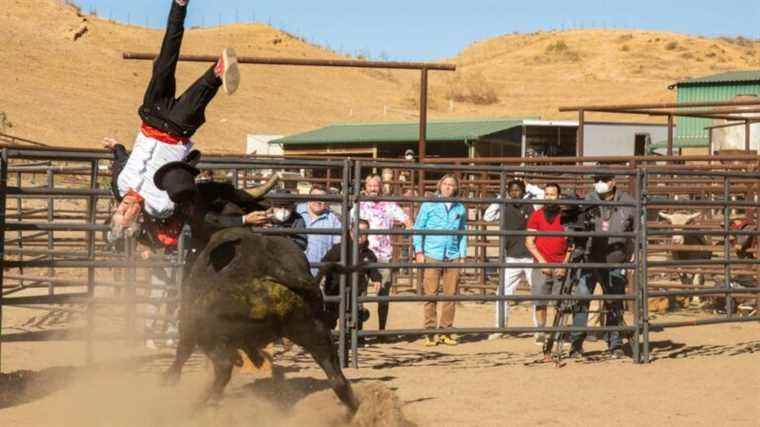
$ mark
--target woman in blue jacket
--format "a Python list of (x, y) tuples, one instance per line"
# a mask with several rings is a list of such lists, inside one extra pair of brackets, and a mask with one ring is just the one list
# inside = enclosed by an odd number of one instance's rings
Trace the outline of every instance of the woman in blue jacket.
[[(462, 235), (414, 235), (413, 240), (417, 263), (447, 263), (460, 262), (466, 257), (467, 247), (467, 237)], [(415, 230), (464, 230), (466, 225), (467, 211), (462, 203), (442, 202), (426, 202), (421, 205), (414, 227)], [(457, 294), (460, 272), (459, 268), (433, 268), (424, 270), (423, 279), (423, 294), (428, 295), (436, 295), (442, 289), (444, 296)], [(437, 322), (437, 302), (424, 302), (424, 328), (429, 329), (452, 327), (455, 314), (455, 302), (443, 302), (440, 322)], [(445, 198), (458, 196), (459, 182), (455, 175), (445, 175), (437, 184), (437, 196)], [(456, 345), (457, 341), (451, 335), (445, 334), (438, 336), (431, 334), (426, 337), (425, 346), (434, 346), (438, 344)]]

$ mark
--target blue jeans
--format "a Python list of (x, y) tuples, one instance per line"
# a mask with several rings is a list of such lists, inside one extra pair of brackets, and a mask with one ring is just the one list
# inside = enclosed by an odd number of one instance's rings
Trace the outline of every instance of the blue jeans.
[[(625, 294), (626, 278), (624, 269), (588, 269), (582, 271), (579, 281), (574, 290), (574, 294), (584, 296), (593, 295), (597, 283), (601, 283), (604, 295), (620, 295)], [(606, 326), (617, 326), (623, 324), (623, 301), (607, 301), (603, 304), (607, 307), (606, 316)], [(589, 306), (589, 301), (577, 301), (574, 309), (573, 322), (573, 327), (583, 327), (587, 326)], [(605, 337), (609, 349), (616, 349), (622, 346), (620, 332), (606, 332)], [(586, 333), (582, 332), (572, 332), (571, 337), (573, 349), (581, 349)]]

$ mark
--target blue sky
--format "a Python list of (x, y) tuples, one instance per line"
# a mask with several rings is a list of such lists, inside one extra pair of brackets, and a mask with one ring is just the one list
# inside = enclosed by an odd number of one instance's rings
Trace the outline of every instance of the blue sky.
[[(189, 26), (210, 26), (238, 21), (268, 23), (322, 45), (348, 53), (360, 53), (397, 60), (429, 60), (453, 56), (474, 41), (507, 33), (570, 28), (629, 28), (667, 30), (697, 35), (741, 36), (760, 39), (760, 2), (753, 0), (684, 0), (680, 1), (656, 0), (621, 1), (617, 0), (532, 0), (519, 2), (504, 0), (470, 0), (466, 1), (436, 0), (333, 1), (301, 0), (256, 1), (244, 0), (191, 0), (188, 22)], [(96, 11), (102, 17), (156, 28), (163, 27), (169, 4), (169, 0), (76, 0), (85, 12)]]

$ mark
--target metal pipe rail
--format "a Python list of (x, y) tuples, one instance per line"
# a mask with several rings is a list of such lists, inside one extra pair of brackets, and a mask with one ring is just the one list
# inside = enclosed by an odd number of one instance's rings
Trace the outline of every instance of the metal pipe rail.
[(634, 326), (612, 326), (608, 327), (514, 327), (496, 328), (492, 327), (480, 328), (452, 328), (430, 329), (412, 329), (378, 330), (370, 331), (364, 330), (360, 330), (356, 333), (358, 337), (397, 336), (421, 336), (433, 334), (460, 334), (479, 335), (495, 333), (529, 333), (542, 332), (547, 333), (558, 332), (562, 333), (581, 332), (589, 333), (604, 332), (627, 332), (636, 333), (638, 329)]
[[(353, 223), (355, 235), (427, 236), (440, 235), (466, 236), (472, 240), (478, 239), (475, 260), (485, 259), (487, 245), (496, 240), (500, 252), (497, 262), (427, 263), (400, 262), (369, 264), (368, 268), (400, 268), (414, 270), (429, 268), (457, 268), (473, 270), (498, 269), (500, 275), (505, 267), (538, 267), (534, 264), (503, 263), (503, 238), (520, 236), (613, 237), (637, 240), (634, 262), (623, 263), (546, 264), (545, 267), (620, 268), (635, 272), (634, 293), (625, 295), (541, 297), (520, 295), (485, 295), (486, 289), (494, 289), (476, 276), (471, 289), (482, 289), (483, 295), (371, 297), (358, 295), (355, 274), (340, 287), (343, 297), (326, 299), (341, 304), (340, 332), (342, 349), (353, 351), (355, 364), (358, 351), (356, 342), (359, 337), (372, 335), (372, 331), (359, 331), (346, 313), (357, 316), (359, 304), (380, 302), (399, 303), (417, 301), (473, 301), (596, 300), (633, 302), (634, 325), (619, 328), (633, 333), (634, 359), (647, 362), (650, 324), (647, 315), (647, 300), (654, 297), (698, 294), (736, 296), (758, 294), (750, 288), (677, 289), (669, 292), (648, 290), (658, 288), (656, 283), (649, 283), (647, 275), (653, 272), (714, 271), (726, 278), (751, 271), (760, 261), (726, 257), (698, 263), (647, 260), (648, 250), (659, 250), (657, 245), (648, 246), (648, 240), (676, 235), (729, 236), (758, 236), (758, 230), (726, 230), (724, 217), (720, 229), (704, 230), (697, 227), (680, 230), (659, 229), (659, 224), (646, 223), (647, 210), (669, 206), (693, 207), (707, 201), (707, 208), (756, 207), (756, 202), (728, 200), (725, 181), (722, 187), (709, 187), (718, 178), (731, 181), (730, 194), (751, 192), (760, 174), (734, 170), (728, 165), (702, 165), (730, 170), (720, 171), (679, 170), (681, 165), (648, 166), (642, 160), (630, 167), (568, 166), (518, 166), (526, 159), (511, 159), (514, 166), (480, 165), (466, 160), (467, 165), (431, 163), (413, 164), (396, 161), (255, 159), (221, 156), (206, 157), (201, 166), (209, 169), (233, 171), (236, 185), (241, 181), (238, 172), (244, 172), (243, 181), (248, 183), (247, 170), (274, 169), (325, 168), (336, 170), (342, 175), (331, 180), (342, 189), (341, 195), (271, 197), (296, 201), (323, 200), (341, 205), (343, 227), (336, 229), (258, 229), (262, 235), (323, 234), (341, 235), (343, 241), (347, 241), (351, 206), (358, 203), (384, 200), (413, 205), (426, 202), (461, 202), (469, 206), (498, 203), (502, 210), (507, 203), (526, 204), (627, 207), (635, 210), (644, 217), (632, 231), (620, 233), (507, 231), (494, 222), (494, 229), (446, 230), (361, 230)], [(38, 253), (23, 246), (45, 243), (38, 238), (60, 231), (85, 232), (85, 239), (55, 236), (54, 243), (87, 250), (85, 259), (73, 260), (49, 259), (5, 260), (11, 251), (2, 251), (4, 268), (88, 268), (88, 278), (79, 282), (57, 283), (87, 286), (87, 297), (56, 295), (26, 296), (0, 299), (0, 306), (24, 302), (77, 301), (87, 304), (89, 316), (95, 304), (126, 304), (130, 331), (127, 335), (136, 338), (134, 320), (141, 317), (133, 308), (135, 304), (156, 304), (174, 300), (137, 297), (135, 289), (171, 289), (171, 286), (155, 286), (137, 280), (136, 270), (156, 267), (179, 268), (183, 262), (137, 261), (133, 251), (125, 258), (110, 260), (96, 259), (95, 236), (109, 227), (95, 224), (95, 201), (112, 195), (108, 190), (97, 188), (98, 160), (111, 160), (111, 152), (87, 152), (83, 150), (21, 149), (16, 147), (3, 150), (5, 168), (0, 168), (0, 204), (5, 204), (7, 199), (16, 200), (40, 198), (50, 204), (56, 198), (81, 198), (89, 203), (83, 210), (82, 223), (62, 222), (63, 216), (49, 216), (49, 223), (9, 220), (24, 215), (25, 209), (5, 209), (6, 216), (0, 219), (0, 229), (19, 233), (19, 238), (5, 240), (3, 244), (18, 244), (13, 250), (20, 255)], [(473, 192), (492, 188), (504, 198), (481, 198), (371, 197), (361, 194), (363, 170), (387, 167), (406, 170), (414, 173), (455, 171), (481, 178), (461, 182)], [(571, 183), (582, 177), (597, 174), (600, 170), (620, 176), (635, 197), (632, 203), (575, 200), (541, 201), (532, 200), (514, 201), (505, 199), (508, 176), (540, 175), (545, 178), (558, 177)], [(91, 188), (9, 187), (1, 175), (9, 170), (7, 160), (11, 152), (20, 158), (41, 159), (63, 162), (89, 162), (91, 181), (79, 181), (77, 185)], [(686, 188), (681, 183), (698, 190), (703, 183), (706, 191), (723, 200), (690, 201), (654, 200), (650, 195), (664, 189), (681, 192)], [(126, 282), (94, 280), (94, 270), (103, 268), (125, 269), (127, 273)], [(451, 333), (518, 332), (536, 332), (538, 328), (452, 328)], [(126, 290), (126, 298), (95, 298), (91, 291), (99, 286)], [(38, 276), (19, 274), (5, 278), (34, 287), (46, 282)], [(431, 333), (423, 330), (402, 330), (378, 333), (384, 335)], [(342, 261), (347, 265), (354, 264), (356, 254), (343, 253)], [(759, 162), (760, 156), (734, 156), (734, 160)], [(469, 221), (471, 226), (488, 227), (489, 223)], [(49, 248), (45, 255), (54, 258), (61, 254)], [(728, 157), (709, 157), (710, 161), (728, 161)], [(32, 173), (18, 170), (18, 183), (22, 183), (21, 174)], [(412, 181), (403, 185), (417, 186), (421, 181)], [(51, 291), (55, 288), (55, 280), (48, 280)], [(89, 330), (89, 341), (98, 335)], [(33, 237), (24, 238), (21, 233), (27, 231)], [(68, 255), (85, 253), (74, 249)], [(580, 328), (578, 330), (593, 331), (599, 328)], [(653, 187), (660, 182), (668, 187)], [(351, 298), (346, 297), (350, 288), (353, 292)], [(423, 179), (422, 183), (435, 184)], [(495, 180), (481, 179), (490, 176)]]
[[(237, 61), (242, 64), (274, 65), (283, 66), (307, 66), (330, 67), (359, 68), (374, 68), (408, 70), (425, 70), (456, 71), (456, 65), (452, 64), (417, 62), (377, 61), (331, 59), (318, 59), (271, 57), (238, 56)], [(179, 61), (188, 62), (216, 63), (219, 59), (219, 55), (179, 55)], [(126, 60), (154, 60), (158, 54), (135, 52), (122, 52), (122, 58)]]
[(509, 301), (525, 302), (530, 301), (562, 301), (566, 300), (581, 301), (635, 301), (636, 297), (632, 295), (620, 294), (622, 295), (479, 295), (475, 296), (465, 295), (413, 295), (373, 297), (369, 296), (363, 296), (358, 298), (358, 303), (366, 302), (370, 303), (383, 302), (486, 302)]

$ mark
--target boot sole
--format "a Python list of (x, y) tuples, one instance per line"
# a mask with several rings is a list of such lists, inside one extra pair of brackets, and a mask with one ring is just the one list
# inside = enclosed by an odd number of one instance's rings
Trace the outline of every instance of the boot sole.
[(238, 89), (240, 81), (240, 76), (237, 58), (235, 51), (231, 48), (225, 48), (222, 54), (224, 65), (224, 70), (221, 77), (223, 85), (223, 89), (227, 95), (231, 95)]

